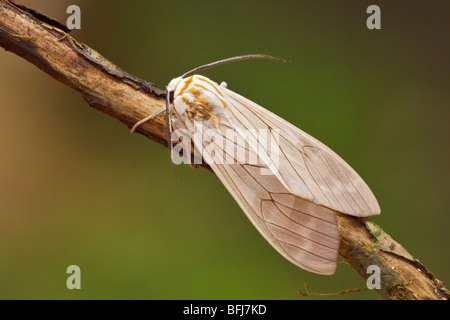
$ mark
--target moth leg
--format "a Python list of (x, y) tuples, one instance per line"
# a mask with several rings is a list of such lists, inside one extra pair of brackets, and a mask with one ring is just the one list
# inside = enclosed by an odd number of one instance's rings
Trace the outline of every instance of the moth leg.
[(199, 166), (198, 164), (188, 164), (189, 166), (192, 170), (196, 170)]
[(166, 110), (166, 108), (165, 107), (161, 107), (161, 108), (157, 110), (153, 113), (147, 117), (137, 122), (132, 128), (130, 132), (133, 133), (134, 133), (139, 126), (148, 121), (154, 118)]

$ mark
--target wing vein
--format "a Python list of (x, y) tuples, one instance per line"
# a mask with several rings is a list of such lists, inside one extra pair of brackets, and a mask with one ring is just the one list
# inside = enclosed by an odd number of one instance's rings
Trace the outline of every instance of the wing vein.
[(316, 254), (313, 252), (307, 250), (296, 245), (283, 240), (279, 240), (281, 244), (282, 243), (285, 243), (289, 245), (293, 246), (301, 250), (306, 252), (319, 258), (333, 262), (335, 262), (335, 260), (334, 259), (330, 259), (320, 255)]
[[(307, 237), (296, 232), (292, 230), (277, 224), (273, 222), (268, 221), (264, 219), (265, 223), (269, 223), (274, 225), (278, 225), (279, 227), (289, 231), (312, 242), (316, 243), (325, 247), (332, 249), (334, 249), (334, 248), (322, 243)], [(300, 223), (292, 219), (285, 214), (277, 207), (281, 214), (294, 223), (302, 227), (312, 231), (323, 235), (333, 240), (339, 240), (329, 235), (311, 228)], [(263, 200), (260, 202), (268, 201), (272, 201), (270, 200)]]
[[(364, 211), (356, 200), (355, 198), (345, 185), (345, 184), (341, 179), (336, 171), (327, 158), (323, 153), (321, 149), (319, 149), (320, 152), (330, 168), (334, 171), (333, 172), (341, 184), (344, 188), (347, 193), (353, 200), (353, 201), (356, 205), (361, 211), (362, 212)], [(348, 177), (346, 172), (345, 172), (344, 168), (341, 167), (339, 163), (336, 164), (339, 165), (341, 170), (350, 182), (358, 194), (359, 194), (359, 192), (355, 187), (353, 184), (352, 180)], [(353, 205), (347, 201), (352, 208), (355, 206)], [(360, 194), (360, 197), (364, 199)]]
[[(323, 244), (313, 240), (295, 232), (275, 223), (271, 222), (266, 222), (266, 224), (269, 224), (275, 226), (288, 232), (301, 237), (307, 240), (308, 241), (315, 243), (317, 245), (325, 247), (332, 250), (335, 250), (335, 248), (327, 246)], [(315, 255), (320, 257), (323, 258), (325, 257), (321, 256), (320, 256), (304, 248), (298, 246), (293, 243), (288, 242), (284, 240), (278, 240), (281, 242), (285, 242), (296, 247)]]
[[(334, 226), (335, 225), (331, 222), (325, 219), (323, 219), (317, 216), (312, 215), (306, 212), (304, 212), (295, 208), (290, 207), (286, 206), (272, 198), (272, 200), (276, 205), (277, 207), (282, 206), (289, 209), (299, 212), (299, 213), (307, 215), (311, 217), (312, 218), (317, 219), (324, 222), (328, 223)], [(325, 235), (330, 236), (324, 233), (322, 233)]]
[[(350, 207), (351, 209), (351, 206), (341, 192), (340, 188), (339, 187), (334, 181), (334, 179), (325, 179), (324, 174), (326, 175), (326, 172), (322, 172), (325, 170), (319, 166), (307, 155), (310, 159), (312, 164), (313, 164), (317, 171), (320, 175), (327, 186), (331, 193), (334, 197), (335, 199), (341, 206), (342, 208), (346, 207), (342, 204), (342, 198), (345, 200)], [(334, 192), (332, 188), (331, 188), (330, 184), (331, 182), (336, 188)], [(341, 195), (339, 196), (335, 195), (335, 191)], [(331, 180), (330, 183), (327, 180)]]

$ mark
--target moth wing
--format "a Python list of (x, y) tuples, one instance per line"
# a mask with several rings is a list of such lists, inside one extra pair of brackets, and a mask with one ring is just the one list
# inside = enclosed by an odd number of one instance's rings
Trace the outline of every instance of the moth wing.
[[(186, 118), (178, 120), (184, 124), (197, 149), (231, 194), (260, 233), (277, 251), (294, 264), (309, 271), (321, 274), (334, 274), (339, 246), (339, 237), (336, 218), (336, 211), (358, 216), (366, 216), (380, 213), (379, 206), (371, 191), (355, 171), (330, 149), (309, 135), (249, 100), (225, 88), (214, 86), (214, 90), (219, 90), (226, 104), (220, 111), (219, 119), (209, 123)], [(270, 160), (267, 142), (274, 137), (278, 132), (279, 162), (274, 165)], [(234, 131), (238, 136), (254, 129), (268, 132), (268, 137), (260, 137), (256, 134), (250, 139), (242, 139), (238, 142), (230, 140), (229, 133)], [(252, 158), (257, 161), (242, 161), (242, 155)], [(200, 136), (193, 132), (202, 132)]]
[(336, 211), (355, 216), (363, 217), (380, 214), (380, 207), (373, 193), (364, 181), (348, 164), (329, 148), (319, 141), (281, 118), (246, 98), (228, 89), (221, 87), (220, 89), (227, 102), (227, 118), (235, 120), (234, 126), (265, 128), (278, 133), (280, 154), (276, 175), (290, 193)]

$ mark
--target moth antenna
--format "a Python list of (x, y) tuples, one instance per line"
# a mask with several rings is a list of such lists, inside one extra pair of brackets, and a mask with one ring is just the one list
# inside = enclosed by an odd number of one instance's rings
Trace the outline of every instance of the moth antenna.
[(291, 61), (264, 54), (250, 54), (248, 55), (244, 55), (232, 57), (224, 59), (203, 65), (195, 68), (187, 72), (181, 76), (183, 78), (191, 74), (200, 70), (208, 69), (213, 67), (228, 63), (238, 61), (254, 59), (265, 59), (283, 62), (291, 62)]

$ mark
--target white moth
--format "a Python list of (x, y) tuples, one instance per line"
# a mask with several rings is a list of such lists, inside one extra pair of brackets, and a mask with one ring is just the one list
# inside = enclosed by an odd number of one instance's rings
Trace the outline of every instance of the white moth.
[(189, 75), (202, 69), (233, 61), (258, 58), (281, 60), (270, 56), (257, 54), (240, 56), (218, 61), (193, 69), (182, 76), (171, 80), (167, 87), (166, 107), (140, 121), (133, 127), (132, 132), (140, 125), (166, 110), (166, 115), (169, 143), (172, 153), (182, 153), (191, 160), (191, 151), (205, 161), (219, 178), (260, 233), (281, 255), (294, 264), (311, 272), (328, 275), (334, 273), (337, 263), (339, 240), (336, 212), (362, 217), (380, 214), (378, 202), (369, 188), (359, 175), (333, 151), (317, 140), (276, 115), (227, 88), (225, 82), (220, 85), (201, 75)]

